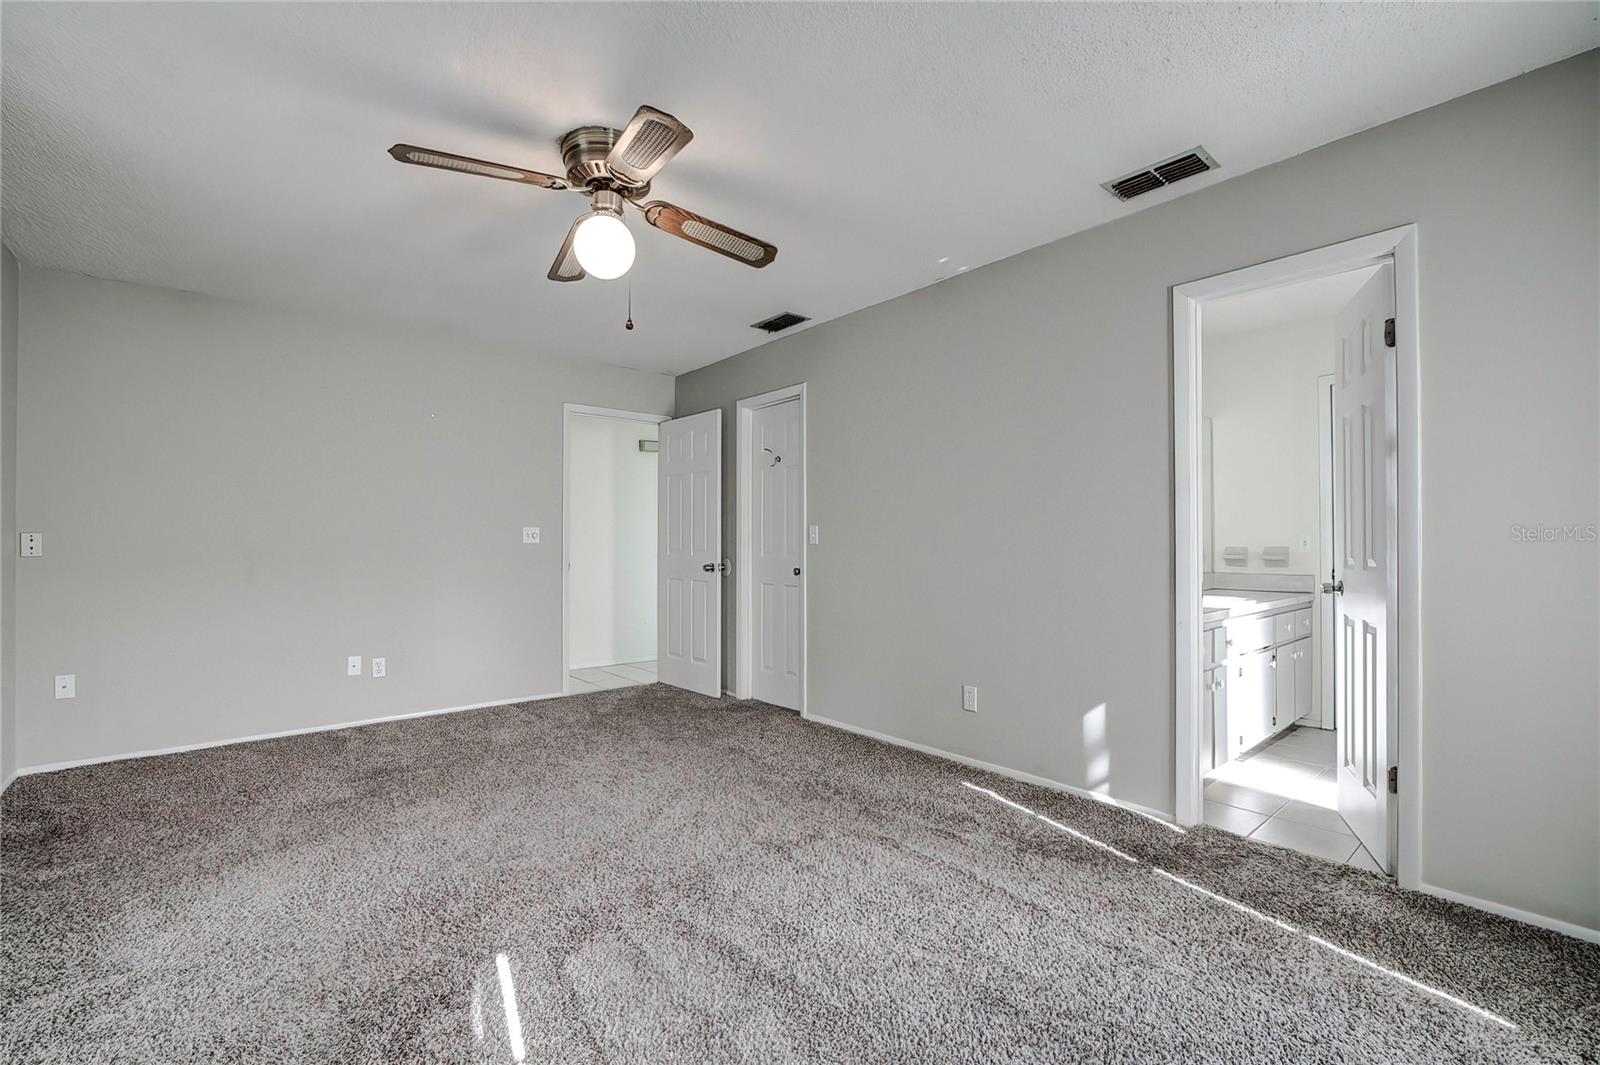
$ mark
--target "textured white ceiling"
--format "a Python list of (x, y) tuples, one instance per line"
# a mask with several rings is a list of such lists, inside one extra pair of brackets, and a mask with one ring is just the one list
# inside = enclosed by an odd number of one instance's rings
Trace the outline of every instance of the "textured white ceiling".
[[(258, 302), (427, 324), (560, 356), (678, 373), (764, 342), (748, 324), (787, 309), (824, 321), (1596, 46), (1593, 4), (1136, 5), (820, 5), (5, 4), (3, 14), (3, 224), (5, 240), (26, 263)], [(755, 272), (633, 221), (640, 251), (631, 278), (636, 331), (621, 329), (628, 282), (549, 283), (543, 276), (582, 200), (578, 196), (399, 165), (384, 150), (399, 140), (559, 173), (556, 138), (581, 123), (621, 124), (645, 101), (680, 116), (697, 138), (658, 178), (654, 194), (777, 243), (777, 263)], [(1213, 151), (1223, 169), (1122, 205), (1097, 184), (1198, 143)]]
[(1379, 267), (1369, 266), (1350, 271), (1206, 302), (1202, 307), (1202, 326), (1206, 336), (1235, 334), (1270, 328), (1298, 321), (1331, 318), (1344, 308)]

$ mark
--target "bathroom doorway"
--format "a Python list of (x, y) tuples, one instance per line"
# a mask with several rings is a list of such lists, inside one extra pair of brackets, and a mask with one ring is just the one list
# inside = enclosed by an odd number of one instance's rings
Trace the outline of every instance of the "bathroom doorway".
[(1404, 641), (1400, 555), (1416, 558), (1401, 532), (1415, 511), (1404, 503), (1401, 472), (1416, 456), (1403, 453), (1406, 405), (1415, 412), (1415, 318), (1400, 326), (1401, 270), (1410, 230), (1400, 230), (1176, 288), (1175, 341), (1178, 574), (1178, 789), (1180, 818), (1405, 880), (1411, 870), (1402, 829), (1415, 829), (1414, 790), (1402, 798), (1403, 762), (1415, 730), (1403, 727), (1414, 700), (1401, 647), (1414, 658), (1415, 644)]

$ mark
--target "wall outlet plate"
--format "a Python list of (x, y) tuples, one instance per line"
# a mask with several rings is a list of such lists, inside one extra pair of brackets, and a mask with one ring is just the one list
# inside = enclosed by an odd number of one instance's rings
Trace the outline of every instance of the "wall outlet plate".
[(966, 712), (976, 713), (978, 708), (977, 702), (978, 698), (978, 687), (969, 685), (962, 688), (962, 710)]
[(56, 699), (70, 699), (75, 698), (75, 674), (56, 675), (54, 688)]
[(382, 678), (386, 676), (386, 659), (381, 657), (374, 657), (371, 661), (371, 674), (373, 678)]
[(808, 542), (811, 546), (819, 545), (820, 541), (820, 531), (818, 525), (809, 525)]
[(541, 541), (541, 533), (539, 527), (523, 527), (522, 532), (522, 542), (525, 544), (539, 544)]
[(358, 677), (362, 674), (362, 656), (349, 656), (347, 660), (347, 676)]
[(18, 552), (20, 557), (34, 557), (43, 555), (42, 533), (36, 532), (20, 532), (18, 536)]

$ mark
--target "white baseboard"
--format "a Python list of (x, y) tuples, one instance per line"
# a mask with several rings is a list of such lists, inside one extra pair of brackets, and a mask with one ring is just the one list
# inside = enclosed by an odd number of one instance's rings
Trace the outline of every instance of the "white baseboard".
[(119, 761), (152, 757), (321, 732), (333, 731), (375, 724), (561, 697), (563, 692), (541, 694), (501, 699), (445, 708), (432, 709), (371, 718), (197, 743), (172, 747), (91, 757), (62, 762), (24, 767), (16, 770), (15, 777), (52, 772), (84, 766)]
[(1120, 808), (1156, 822), (1177, 834), (1186, 831), (1176, 824), (1170, 815), (1145, 806), (1046, 778), (911, 741), (844, 722), (813, 715), (804, 715), (806, 720), (920, 752), (1022, 782), (1073, 795)]
[(631, 660), (623, 662), (610, 662), (586, 664), (571, 664), (568, 668), (568, 673), (583, 669), (605, 669), (618, 666), (635, 666), (643, 663), (657, 661), (653, 659), (647, 658), (645, 659)]
[(1584, 941), (1600, 943), (1600, 930), (1552, 918), (1423, 882), (1418, 884), (1418, 890), (1444, 899), (1528, 924), (1552, 930)]

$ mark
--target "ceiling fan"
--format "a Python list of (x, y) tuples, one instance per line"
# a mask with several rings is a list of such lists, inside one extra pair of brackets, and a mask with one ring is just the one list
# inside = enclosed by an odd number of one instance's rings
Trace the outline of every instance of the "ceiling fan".
[(559, 142), (567, 177), (563, 177), (406, 144), (395, 144), (389, 151), (396, 161), (521, 183), (557, 191), (577, 191), (590, 197), (592, 207), (574, 221), (548, 274), (551, 281), (572, 282), (591, 275), (607, 281), (624, 275), (632, 265), (635, 253), (634, 239), (624, 220), (624, 204), (633, 204), (651, 226), (752, 267), (763, 268), (776, 258), (776, 246), (662, 200), (641, 202), (650, 189), (652, 179), (693, 137), (692, 131), (675, 117), (652, 107), (641, 106), (623, 131), (601, 126), (584, 126), (566, 133)]

